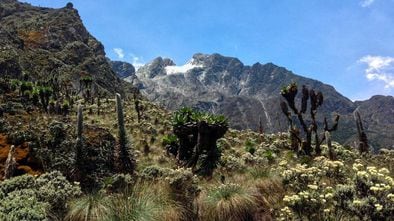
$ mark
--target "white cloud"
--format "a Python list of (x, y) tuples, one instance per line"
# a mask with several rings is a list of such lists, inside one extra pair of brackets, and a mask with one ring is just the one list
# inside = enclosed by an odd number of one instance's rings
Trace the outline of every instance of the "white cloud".
[(116, 54), (118, 59), (121, 60), (125, 61), (128, 60), (135, 68), (137, 70), (144, 65), (142, 57), (137, 56), (132, 53), (128, 53), (126, 59), (126, 52), (121, 48), (113, 48), (113, 52)]
[(133, 54), (129, 54), (129, 55), (131, 58), (131, 62), (134, 67), (135, 67), (136, 71), (141, 67), (145, 65), (145, 63), (143, 63), (143, 61), (142, 57), (139, 57)]
[(125, 54), (122, 48), (114, 48), (113, 51), (118, 57), (118, 59), (123, 59), (125, 56)]
[(386, 89), (390, 89), (394, 88), (394, 57), (391, 57), (375, 56), (368, 55), (363, 57), (359, 60), (359, 62), (367, 64), (367, 69), (366, 67), (365, 74), (366, 78), (371, 81), (374, 80), (378, 80), (384, 82), (385, 86)]
[(360, 3), (361, 6), (364, 7), (368, 7), (376, 1), (374, 0), (362, 0)]

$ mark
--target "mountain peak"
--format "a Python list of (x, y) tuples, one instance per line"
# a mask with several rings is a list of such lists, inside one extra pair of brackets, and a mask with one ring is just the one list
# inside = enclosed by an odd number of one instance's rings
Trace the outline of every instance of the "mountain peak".
[[(394, 124), (393, 119), (384, 120), (385, 116), (393, 116), (394, 98), (391, 96), (375, 96), (364, 102), (353, 102), (336, 91), (334, 87), (315, 80), (300, 76), (283, 67), (270, 62), (263, 64), (257, 62), (251, 66), (245, 65), (236, 58), (228, 57), (218, 54), (210, 54), (196, 53), (185, 65), (177, 66), (171, 61), (160, 57), (155, 59), (150, 63), (139, 69), (137, 75), (139, 79), (129, 78), (128, 81), (137, 82), (142, 93), (150, 100), (159, 102), (169, 109), (177, 109), (183, 106), (189, 106), (206, 111), (224, 114), (229, 117), (231, 127), (238, 129), (250, 129), (257, 130), (259, 126), (257, 119), (261, 119), (267, 132), (281, 131), (286, 130), (286, 118), (279, 114), (281, 112), (278, 103), (281, 99), (280, 90), (284, 86), (296, 81), (299, 86), (305, 85), (309, 88), (320, 91), (324, 94), (325, 100), (319, 111), (319, 116), (330, 118), (333, 112), (341, 114), (341, 123), (344, 127), (339, 129), (338, 135), (334, 135), (339, 141), (349, 143), (354, 137), (347, 137), (340, 134), (354, 134), (353, 119), (352, 113), (358, 106), (362, 113), (373, 113), (373, 117), (365, 114), (368, 124), (367, 129), (379, 131), (383, 135), (382, 125), (386, 128), (391, 128)], [(387, 134), (379, 138), (371, 136), (371, 141), (377, 146), (392, 146), (392, 134)]]
[(112, 61), (108, 59), (108, 60), (111, 65), (112, 70), (122, 79), (135, 75), (135, 67), (131, 64), (126, 62), (120, 61)]
[(155, 66), (153, 67), (159, 66), (163, 67), (175, 65), (175, 64), (172, 60), (168, 58), (164, 58), (159, 56), (160, 57), (155, 58), (152, 62), (149, 63), (150, 66)]
[(171, 66), (175, 66), (175, 64), (171, 59), (167, 58), (163, 58), (159, 56), (151, 61), (151, 62), (139, 68), (137, 73), (138, 75), (139, 76), (147, 78), (153, 78), (157, 76), (163, 76), (167, 74), (166, 71), (166, 67)]
[(243, 65), (243, 64), (238, 58), (232, 57), (223, 56), (223, 55), (217, 53), (209, 54), (195, 53), (197, 54), (194, 54), (192, 58), (193, 58), (194, 62), (199, 64), (203, 64), (207, 66), (222, 65), (231, 63), (235, 63)]
[(5, 53), (0, 53), (0, 66), (4, 74), (13, 77), (18, 78), (24, 73), (28, 74), (31, 79), (47, 81), (48, 79), (55, 78), (61, 82), (71, 80), (73, 88), (77, 90), (81, 73), (85, 72), (90, 74), (94, 81), (95, 87), (106, 92), (121, 92), (122, 88), (120, 79), (114, 73), (105, 57), (105, 53), (103, 45), (89, 33), (82, 22), (77, 10), (70, 4), (65, 5), (65, 7), (57, 9), (33, 6), (29, 4), (11, 0), (0, 0), (0, 16), (1, 20), (0, 33), (0, 47), (6, 47)]

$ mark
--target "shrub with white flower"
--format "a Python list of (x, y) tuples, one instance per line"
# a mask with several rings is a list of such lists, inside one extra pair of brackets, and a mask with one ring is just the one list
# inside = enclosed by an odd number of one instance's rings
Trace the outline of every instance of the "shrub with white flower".
[(361, 219), (386, 220), (386, 217), (394, 217), (394, 204), (391, 198), (390, 194), (394, 194), (394, 182), (393, 178), (389, 175), (390, 171), (386, 168), (378, 168), (374, 166), (365, 166), (359, 162), (361, 160), (356, 160), (352, 167), (355, 173), (353, 180), (354, 185), (357, 193), (353, 201), (352, 212)]
[(80, 187), (67, 181), (65, 177), (58, 171), (52, 171), (54, 172), (42, 174), (41, 176), (35, 177), (28, 175), (18, 176), (0, 183), (0, 220), (19, 221), (19, 220), (40, 221), (48, 220), (49, 216), (54, 214), (61, 215), (65, 213), (67, 201), (81, 194)]
[(233, 172), (245, 170), (246, 167), (241, 157), (236, 157), (233, 155), (226, 155), (228, 156), (223, 156), (221, 159), (220, 164), (223, 169), (229, 172)]
[[(390, 220), (390, 217), (394, 217), (394, 181), (390, 175), (390, 171), (386, 168), (380, 168), (373, 166), (366, 166), (362, 164), (360, 159), (356, 159), (354, 164), (349, 168), (341, 161), (331, 161), (324, 157), (316, 157), (310, 165), (302, 165), (298, 164), (292, 167), (285, 169), (281, 174), (284, 185), (289, 193), (293, 193), (287, 195), (283, 198), (284, 208), (278, 212), (280, 220), (345, 220), (357, 218), (359, 220)], [(290, 218), (286, 208), (290, 208), (295, 218)]]

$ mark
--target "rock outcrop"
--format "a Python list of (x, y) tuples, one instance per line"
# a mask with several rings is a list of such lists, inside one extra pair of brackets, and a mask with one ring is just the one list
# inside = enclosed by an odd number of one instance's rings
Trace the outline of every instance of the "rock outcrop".
[(14, 78), (20, 77), (23, 73), (28, 75), (30, 79), (38, 81), (46, 81), (50, 79), (54, 79), (60, 83), (66, 82), (70, 82), (76, 90), (79, 86), (79, 80), (82, 73), (90, 75), (93, 79), (94, 85), (94, 90), (102, 90), (111, 93), (118, 92), (122, 92), (121, 81), (116, 75), (112, 69), (105, 56), (104, 48), (102, 44), (90, 34), (84, 26), (77, 11), (70, 2), (63, 8), (55, 9), (31, 6), (30, 4), (19, 2), (15, 0), (1, 0), (0, 5), (0, 70), (2, 75)]

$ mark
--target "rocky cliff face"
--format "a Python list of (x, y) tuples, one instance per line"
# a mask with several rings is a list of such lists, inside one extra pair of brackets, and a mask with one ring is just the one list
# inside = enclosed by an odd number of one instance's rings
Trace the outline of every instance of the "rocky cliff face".
[(394, 97), (390, 96), (386, 96), (376, 95), (367, 100), (363, 101), (356, 101), (355, 104), (358, 110), (363, 117), (364, 124), (367, 129), (367, 133), (368, 137), (371, 141), (371, 145), (377, 148), (383, 143), (388, 145), (386, 146), (394, 150)]
[[(191, 106), (203, 110), (226, 115), (230, 120), (231, 127), (238, 129), (247, 129), (258, 130), (260, 118), (266, 132), (286, 131), (287, 122), (280, 110), (279, 103), (281, 99), (280, 92), (282, 87), (292, 82), (297, 82), (299, 86), (304, 85), (324, 93), (324, 101), (323, 106), (319, 108), (318, 117), (321, 123), (324, 117), (331, 118), (333, 113), (338, 113), (342, 116), (340, 122), (340, 129), (334, 135), (338, 141), (351, 143), (354, 138), (355, 130), (352, 113), (359, 105), (363, 116), (372, 112), (358, 103), (354, 103), (339, 93), (331, 86), (318, 81), (297, 75), (286, 69), (270, 63), (264, 64), (257, 63), (251, 66), (245, 65), (236, 58), (228, 57), (217, 54), (208, 55), (204, 54), (195, 54), (189, 62), (182, 66), (177, 66), (169, 59), (158, 58), (138, 70), (136, 75), (125, 79), (133, 79), (138, 78), (138, 84), (143, 94), (151, 100), (161, 103), (166, 107), (173, 110), (183, 106)], [(394, 135), (386, 132), (394, 123), (384, 122), (379, 122), (380, 127), (373, 127), (382, 134), (385, 130), (388, 138), (383, 141), (370, 137), (374, 144), (380, 147), (393, 145)], [(393, 108), (389, 102), (383, 109)], [(384, 115), (382, 110), (374, 109), (375, 112)], [(371, 118), (365, 117), (366, 121), (371, 122)], [(364, 105), (373, 108), (370, 104), (364, 103)]]
[(1, 74), (13, 77), (19, 77), (24, 73), (34, 80), (42, 80), (55, 79), (61, 82), (69, 80), (76, 89), (79, 83), (79, 79), (82, 73), (90, 75), (93, 79), (94, 83), (96, 89), (111, 92), (122, 91), (121, 81), (112, 70), (106, 58), (103, 45), (90, 34), (85, 28), (77, 11), (73, 7), (71, 3), (67, 4), (64, 8), (56, 9), (37, 7), (32, 6), (26, 3), (21, 3), (15, 0), (1, 0), (0, 5), (0, 66)]
[(112, 70), (117, 74), (119, 78), (123, 79), (128, 77), (136, 75), (135, 74), (135, 69), (133, 65), (129, 63), (120, 61), (110, 61), (109, 59), (109, 61), (111, 65)]

